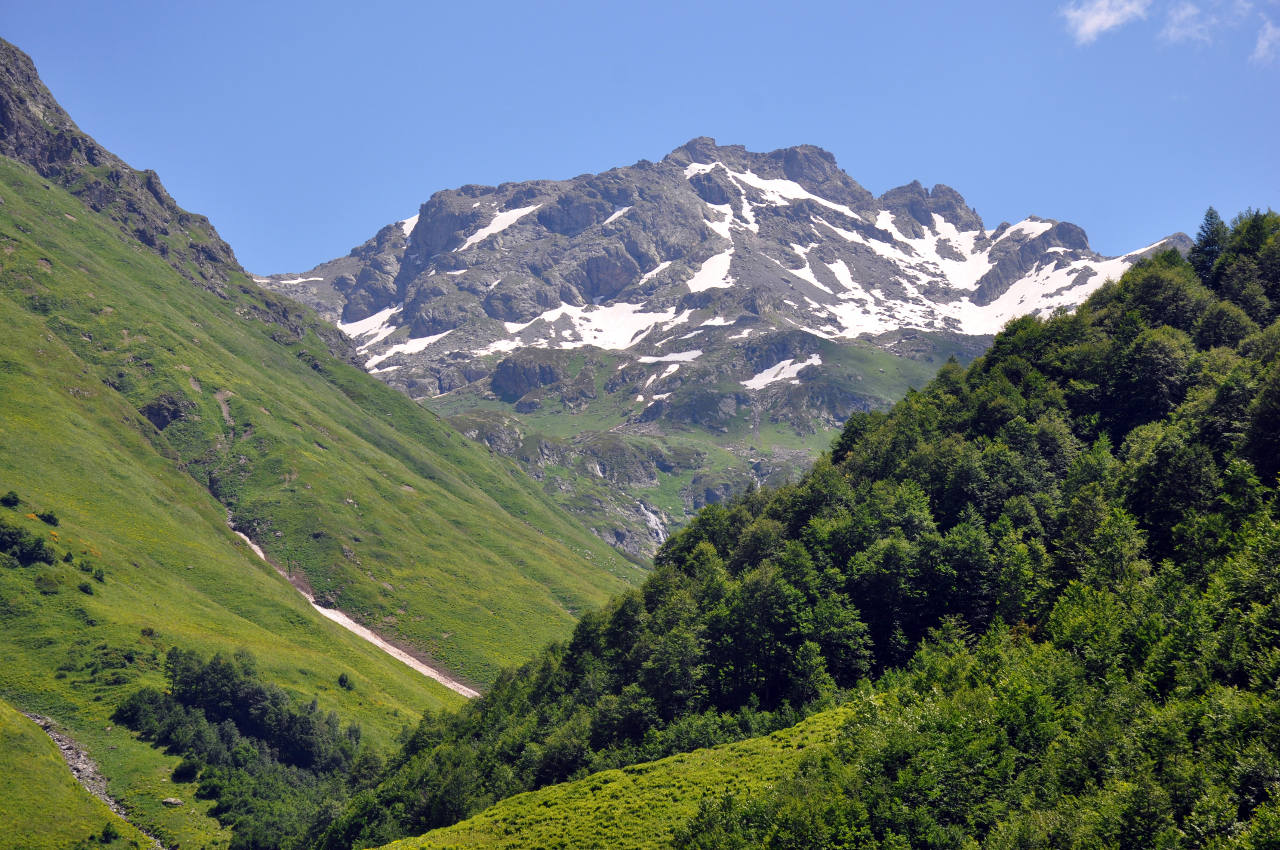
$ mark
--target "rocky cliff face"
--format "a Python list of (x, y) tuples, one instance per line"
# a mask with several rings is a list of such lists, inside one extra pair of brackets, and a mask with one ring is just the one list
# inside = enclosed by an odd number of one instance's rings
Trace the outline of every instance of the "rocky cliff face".
[[(743, 428), (782, 423), (804, 435), (836, 425), (853, 411), (887, 402), (844, 357), (869, 347), (928, 361), (946, 353), (972, 357), (1009, 318), (1071, 307), (1147, 253), (1190, 244), (1181, 233), (1114, 259), (1091, 251), (1084, 231), (1072, 224), (1034, 217), (989, 229), (953, 188), (912, 183), (875, 197), (840, 169), (831, 153), (808, 145), (760, 154), (699, 137), (662, 159), (564, 181), (535, 181), (437, 191), (412, 218), (389, 225), (349, 255), (304, 273), (260, 279), (263, 284), (311, 302), (355, 340), (366, 368), (418, 399), (491, 398), (512, 405), (511, 413), (598, 411), (604, 397), (612, 399), (611, 431), (653, 435), (684, 428), (709, 433), (721, 444)], [(427, 402), (456, 414), (475, 405), (452, 400)], [(592, 362), (588, 369), (569, 368), (572, 350)]]
[[(989, 335), (1014, 316), (1076, 305), (1108, 277), (1116, 277), (1145, 252), (1187, 245), (1181, 234), (1116, 259), (1095, 254), (1079, 226), (1035, 217), (989, 230), (955, 189), (911, 183), (876, 198), (842, 171), (828, 152), (806, 145), (761, 155), (701, 137), (674, 151), (659, 163), (644, 163), (565, 181), (535, 181), (437, 192), (413, 218), (389, 225), (349, 255), (301, 274), (261, 279), (264, 284), (311, 302), (359, 342), (367, 367), (419, 397), (436, 396), (490, 375), (505, 354), (524, 348), (566, 349), (592, 346), (670, 362), (690, 362), (726, 343), (795, 328), (825, 340), (871, 339), (905, 329), (973, 336)], [(741, 360), (743, 369), (769, 365)]]

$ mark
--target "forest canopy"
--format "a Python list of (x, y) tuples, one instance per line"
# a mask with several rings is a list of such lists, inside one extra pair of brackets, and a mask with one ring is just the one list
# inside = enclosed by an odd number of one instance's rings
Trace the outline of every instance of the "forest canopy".
[(1248, 210), (1227, 224), (1211, 209), (1187, 258), (1171, 251), (1143, 260), (1072, 313), (1015, 319), (968, 369), (952, 363), (888, 411), (854, 414), (825, 456), (797, 483), (708, 506), (663, 546), (644, 585), (583, 616), (570, 638), (501, 676), (488, 694), (458, 712), (426, 715), (377, 783), (357, 783), (345, 808), (323, 807), (309, 828), (325, 847), (368, 846), (451, 824), (520, 791), (778, 729), (839, 701), (851, 707), (851, 720), (837, 744), (808, 757), (796, 775), (763, 796), (708, 796), (695, 819), (677, 830), (678, 847), (1273, 846), (1280, 829), (1280, 535), (1275, 502), (1280, 456), (1280, 214)]

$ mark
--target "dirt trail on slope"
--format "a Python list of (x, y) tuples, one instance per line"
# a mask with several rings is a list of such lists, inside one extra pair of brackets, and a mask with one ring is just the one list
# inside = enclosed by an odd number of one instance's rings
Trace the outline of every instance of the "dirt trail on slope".
[(150, 840), (155, 848), (165, 849), (163, 844), (131, 820), (126, 810), (113, 798), (107, 792), (107, 785), (96, 764), (84, 749), (73, 739), (58, 729), (56, 723), (48, 717), (24, 712), (25, 716), (37, 724), (57, 745), (67, 765), (79, 783), (88, 791), (107, 805), (110, 810), (137, 829)]
[(270, 565), (296, 589), (320, 615), (339, 625), (425, 676), (468, 698), (476, 698), (481, 694), (438, 669), (413, 656), (410, 652), (389, 642), (372, 630), (353, 620), (340, 610), (319, 606), (301, 578), (293, 578), (266, 556), (265, 552), (246, 535), (232, 527), (232, 531), (249, 545), (258, 557)]

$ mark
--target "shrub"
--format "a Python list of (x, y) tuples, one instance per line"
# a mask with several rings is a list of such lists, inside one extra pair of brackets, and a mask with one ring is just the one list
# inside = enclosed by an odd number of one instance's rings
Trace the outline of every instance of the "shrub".
[(0, 552), (6, 552), (25, 566), (40, 562), (53, 564), (56, 556), (52, 549), (35, 534), (0, 521)]
[(0, 505), (9, 508), (16, 508), (20, 503), (21, 499), (15, 491), (11, 490), (0, 497)]
[(78, 586), (79, 590), (87, 595), (93, 595), (94, 592), (92, 586), (87, 582), (81, 582)]
[(59, 526), (59, 520), (55, 513), (51, 510), (37, 512), (36, 516), (42, 521), (51, 526)]
[(338, 680), (339, 686), (348, 691), (354, 690), (355, 686), (349, 675), (345, 671), (339, 675)]
[(172, 781), (181, 783), (192, 782), (196, 780), (204, 766), (199, 759), (187, 755), (174, 770), (172, 774)]
[(108, 822), (101, 831), (100, 838), (101, 843), (105, 844), (109, 844), (120, 838), (120, 833), (116, 826), (112, 822)]
[(46, 595), (56, 594), (59, 589), (59, 584), (55, 576), (46, 572), (40, 572), (34, 578), (34, 585), (39, 592)]
[(100, 583), (105, 583), (105, 574), (102, 568), (96, 568), (93, 573), (93, 578)]

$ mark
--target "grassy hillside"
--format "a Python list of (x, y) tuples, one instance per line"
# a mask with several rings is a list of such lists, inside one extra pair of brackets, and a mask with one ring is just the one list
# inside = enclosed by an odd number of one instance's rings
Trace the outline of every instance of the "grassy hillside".
[[(107, 806), (84, 789), (69, 772), (56, 744), (34, 723), (0, 699), (0, 798), (6, 801), (3, 833), (0, 837), (0, 848), (16, 850), (37, 850), (83, 846), (111, 847), (148, 846), (150, 842), (134, 828), (110, 811)], [(49, 818), (49, 812), (57, 812), (57, 817)]]
[[(80, 433), (103, 417), (130, 430), (129, 438), (153, 465), (177, 466), (229, 507), (235, 523), (281, 564), (302, 575), (318, 597), (478, 683), (488, 682), (500, 664), (519, 660), (541, 641), (565, 634), (577, 612), (604, 599), (638, 573), (563, 515), (543, 506), (533, 485), (395, 392), (331, 357), (309, 332), (296, 339), (253, 316), (298, 311), (244, 283), (225, 300), (179, 281), (158, 259), (115, 235), (77, 201), (44, 186), (18, 166), (4, 162), (5, 203), (1, 211), (6, 328), (4, 422), (13, 435), (4, 449), (5, 482), (45, 503), (63, 502), (69, 517), (99, 510), (102, 481), (84, 474), (89, 466), (116, 470), (107, 477), (126, 489), (139, 463), (124, 457), (116, 439), (83, 441)], [(67, 446), (81, 446), (78, 459), (67, 458)], [(119, 529), (125, 518), (117, 514), (108, 524)], [(304, 330), (306, 315), (291, 317)]]
[(764, 791), (793, 773), (805, 756), (829, 747), (850, 715), (846, 708), (835, 708), (815, 715), (794, 726), (761, 737), (675, 755), (661, 760), (597, 773), (575, 781), (513, 796), (458, 824), (388, 846), (400, 850), (417, 850), (421, 848), (552, 848), (668, 848), (675, 831), (696, 814), (702, 801), (726, 794), (742, 795)]
[[(5, 526), (46, 542), (54, 559), (0, 568), (1, 698), (57, 720), (97, 758), (115, 796), (166, 843), (217, 847), (231, 836), (206, 814), (213, 803), (193, 800), (194, 785), (175, 787), (169, 776), (179, 760), (152, 748), (110, 721), (115, 704), (141, 684), (161, 686), (165, 651), (176, 646), (210, 654), (248, 650), (267, 679), (364, 729), (365, 740), (384, 751), (421, 710), (456, 706), (460, 699), (321, 617), (228, 529), (227, 515), (316, 593), (381, 632), (480, 684), (540, 643), (567, 634), (577, 613), (630, 582), (636, 570), (567, 517), (543, 506), (534, 485), (393, 391), (329, 356), (297, 308), (238, 283), (223, 297), (193, 286), (69, 195), (8, 160), (0, 160), (0, 491), (14, 491), (19, 501), (0, 510)], [(170, 810), (158, 802), (177, 793), (188, 805)], [(0, 822), (17, 816), (7, 798), (0, 806)]]

